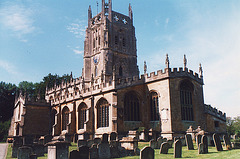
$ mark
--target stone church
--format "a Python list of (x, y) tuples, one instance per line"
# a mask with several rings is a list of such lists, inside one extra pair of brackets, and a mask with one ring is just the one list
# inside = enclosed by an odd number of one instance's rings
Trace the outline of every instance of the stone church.
[[(120, 135), (127, 136), (129, 131), (143, 129), (159, 132), (163, 137), (170, 138), (177, 136), (182, 136), (191, 125), (195, 129), (199, 126), (205, 131), (211, 133), (226, 133), (226, 114), (208, 105), (204, 104), (203, 87), (204, 84), (201, 64), (198, 74), (187, 68), (187, 59), (184, 55), (184, 68), (170, 68), (168, 55), (166, 55), (166, 67), (162, 70), (148, 74), (146, 63), (144, 67), (144, 74), (140, 76), (137, 61), (137, 55), (135, 29), (133, 25), (133, 11), (129, 4), (129, 15), (124, 15), (112, 10), (112, 1), (110, 0), (106, 3), (105, 0), (102, 0), (102, 11), (95, 16), (92, 16), (91, 6), (88, 10), (88, 23), (84, 45), (84, 64), (81, 77), (74, 79), (72, 77), (70, 82), (57, 85), (53, 88), (46, 88), (46, 102), (50, 103), (48, 107), (49, 122), (46, 122), (46, 127), (50, 129), (50, 133), (55, 136), (67, 134), (72, 135), (77, 135), (79, 139), (84, 134), (88, 134), (92, 137), (98, 137), (105, 133), (117, 132)], [(17, 129), (14, 125), (13, 131)], [(37, 103), (34, 107), (38, 108)]]

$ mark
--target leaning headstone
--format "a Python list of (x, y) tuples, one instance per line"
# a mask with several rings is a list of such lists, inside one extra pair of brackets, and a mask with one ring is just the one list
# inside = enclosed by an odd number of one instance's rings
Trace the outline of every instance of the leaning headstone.
[(151, 138), (149, 145), (150, 143), (150, 147), (153, 149), (157, 149), (158, 145), (158, 142), (156, 140), (152, 139)]
[(78, 149), (79, 155), (80, 153), (80, 158), (83, 159), (89, 159), (89, 148), (86, 146), (80, 146)]
[(100, 159), (107, 159), (111, 158), (111, 156), (110, 145), (107, 143), (101, 143), (99, 144), (98, 145), (98, 154)]
[(208, 137), (204, 135), (203, 134), (201, 141), (202, 144), (203, 142), (203, 152), (204, 154), (208, 153)]
[(157, 148), (160, 149), (161, 145), (163, 142), (162, 137), (159, 137), (157, 140)]
[(21, 146), (18, 150), (18, 159), (29, 159), (32, 152), (32, 149), (30, 147), (24, 146), (22, 148)]
[(192, 138), (190, 134), (186, 134), (185, 136), (188, 149), (189, 150), (194, 150), (194, 148)]
[(77, 145), (78, 147), (83, 146), (87, 146), (87, 140), (78, 140)]
[(101, 142), (102, 143), (108, 143), (108, 139), (109, 135), (105, 133), (102, 135)]
[(181, 158), (182, 156), (182, 145), (181, 140), (176, 140), (174, 143), (174, 158)]
[(197, 149), (198, 147), (201, 142), (202, 135), (198, 135), (200, 134), (196, 135), (196, 141)]
[(167, 142), (165, 142), (161, 144), (160, 153), (161, 154), (167, 154), (168, 153), (169, 145)]
[(232, 148), (232, 147), (229, 136), (228, 135), (224, 135), (223, 137), (225, 146), (227, 150), (231, 150)]
[(140, 152), (140, 159), (154, 159), (154, 149), (153, 149), (150, 147), (145, 146)]
[(202, 143), (201, 142), (198, 146), (198, 154), (204, 154), (204, 144)]
[(114, 141), (117, 140), (117, 133), (115, 132), (111, 132), (110, 135), (110, 141)]
[(223, 151), (223, 148), (222, 147), (220, 138), (218, 134), (213, 134), (214, 143), (217, 150), (218, 151)]
[(172, 148), (173, 142), (173, 140), (167, 140), (168, 144), (169, 144), (169, 148)]
[(89, 151), (90, 159), (98, 159), (99, 158), (98, 155), (98, 151), (97, 146), (98, 145), (94, 144), (90, 147)]

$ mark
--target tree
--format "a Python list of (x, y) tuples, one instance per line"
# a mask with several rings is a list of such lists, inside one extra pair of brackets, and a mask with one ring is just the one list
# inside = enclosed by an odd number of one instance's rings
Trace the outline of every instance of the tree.
[(10, 83), (0, 82), (0, 121), (4, 122), (10, 119), (12, 115), (14, 106), (15, 96), (17, 89), (16, 85)]
[(226, 124), (227, 126), (227, 132), (232, 135), (235, 134), (239, 136), (240, 136), (240, 116), (234, 118), (228, 117), (227, 118)]

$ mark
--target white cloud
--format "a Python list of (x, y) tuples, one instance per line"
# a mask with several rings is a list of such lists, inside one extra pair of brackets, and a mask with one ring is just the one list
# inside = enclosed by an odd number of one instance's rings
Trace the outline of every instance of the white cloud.
[(30, 9), (20, 5), (10, 5), (8, 4), (1, 8), (0, 9), (0, 23), (4, 26), (9, 30), (11, 31), (13, 36), (15, 36), (21, 40), (19, 41), (27, 42), (27, 40), (25, 37), (25, 35), (33, 33), (36, 29), (34, 25), (33, 14), (33, 10)]
[(4, 61), (0, 60), (0, 68), (4, 69), (4, 70), (10, 74), (15, 75), (17, 75), (18, 74), (16, 70), (16, 68), (13, 64), (6, 61)]
[(75, 35), (76, 39), (77, 38), (83, 39), (85, 35), (85, 31), (86, 27), (85, 25), (85, 21), (75, 20), (77, 22), (73, 23), (72, 23), (67, 26), (67, 30)]
[(75, 49), (73, 49), (74, 53), (77, 54), (83, 54), (84, 51)]

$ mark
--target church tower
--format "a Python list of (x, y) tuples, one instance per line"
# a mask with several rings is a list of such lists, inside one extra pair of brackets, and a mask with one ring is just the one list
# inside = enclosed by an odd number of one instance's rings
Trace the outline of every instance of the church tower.
[(86, 35), (84, 43), (84, 60), (83, 77), (85, 81), (97, 80), (104, 76), (104, 80), (111, 80), (113, 76), (114, 72), (117, 78), (122, 78), (135, 76), (140, 74), (139, 73), (137, 62), (136, 44), (135, 29), (133, 23), (132, 9), (129, 4), (129, 16), (124, 15), (116, 12), (112, 10), (112, 0), (108, 0), (108, 2), (102, 1), (102, 11), (92, 18), (91, 6), (89, 6), (88, 13), (88, 26), (86, 30)]

